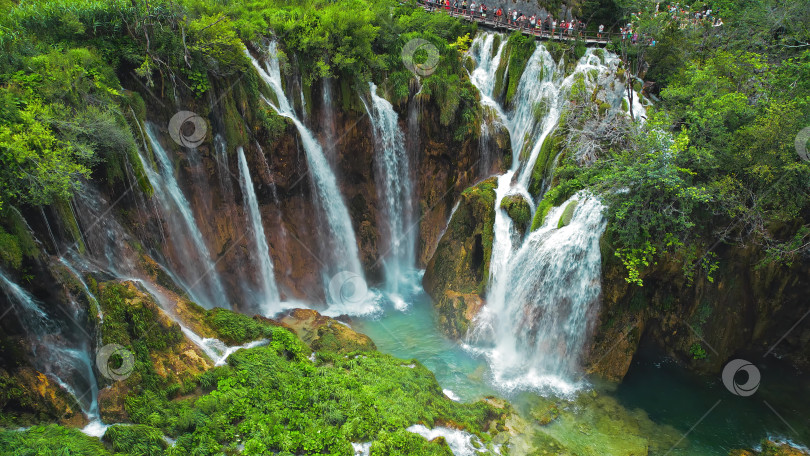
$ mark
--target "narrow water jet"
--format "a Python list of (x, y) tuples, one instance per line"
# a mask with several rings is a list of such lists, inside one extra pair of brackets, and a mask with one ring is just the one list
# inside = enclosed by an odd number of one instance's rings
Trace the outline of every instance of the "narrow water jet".
[(369, 83), (370, 91), (371, 105), (366, 107), (372, 126), (375, 145), (375, 163), (376, 169), (375, 178), (386, 218), (381, 225), (384, 236), (389, 241), (382, 258), (386, 275), (386, 288), (391, 293), (397, 294), (401, 283), (405, 278), (405, 272), (413, 268), (415, 264), (415, 228), (411, 225), (412, 215), (412, 204), (411, 173), (404, 135), (399, 126), (399, 118), (391, 103), (378, 95), (376, 85)]
[(244, 198), (245, 210), (248, 215), (253, 236), (259, 274), (261, 293), (261, 301), (259, 305), (263, 315), (271, 316), (280, 310), (278, 304), (280, 300), (279, 293), (275, 281), (274, 266), (269, 253), (264, 227), (262, 223), (261, 214), (243, 148), (239, 147), (237, 151), (241, 178), (240, 182)]

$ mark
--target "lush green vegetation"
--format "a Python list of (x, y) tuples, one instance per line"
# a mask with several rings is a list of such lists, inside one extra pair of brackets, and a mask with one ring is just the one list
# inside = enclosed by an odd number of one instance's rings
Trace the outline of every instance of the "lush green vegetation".
[[(270, 2), (197, 0), (141, 2), (86, 0), (82, 1), (60, 0), (0, 4), (0, 46), (3, 50), (0, 64), (0, 209), (5, 205), (42, 205), (69, 198), (84, 179), (93, 178), (112, 186), (126, 179), (127, 162), (144, 192), (152, 193), (137, 157), (138, 122), (146, 117), (146, 98), (170, 99), (173, 92), (192, 98), (239, 83), (222, 105), (230, 119), (240, 117), (233, 99), (246, 101), (270, 140), (278, 137), (285, 124), (276, 114), (259, 110), (257, 81), (244, 54), (246, 45), (256, 52), (263, 52), (265, 39), (279, 40), (285, 70), (302, 75), (304, 96), (309, 100), (311, 83), (322, 78), (338, 78), (344, 107), (362, 109), (356, 92), (368, 90), (367, 81), (377, 81), (385, 95), (398, 103), (408, 98), (415, 76), (404, 66), (401, 55), (404, 44), (418, 37), (437, 47), (440, 62), (423, 80), (423, 98), (433, 101), (440, 110), (442, 126), (454, 126), (453, 135), (458, 141), (478, 134), (481, 117), (477, 94), (461, 64), (461, 54), (474, 28), (446, 15), (430, 14), (410, 3), (365, 0)], [(226, 139), (246, 138), (227, 125)], [(16, 264), (16, 253), (6, 255)]]
[(524, 230), (529, 226), (532, 217), (530, 204), (520, 195), (506, 195), (501, 202), (501, 208), (504, 209), (519, 229)]
[[(318, 337), (315, 357), (310, 359), (311, 349), (288, 328), (222, 309), (204, 310), (187, 303), (193, 326), (206, 333), (212, 332), (232, 344), (262, 338), (268, 341), (266, 346), (235, 352), (222, 367), (202, 366), (188, 353), (192, 346), (185, 340), (179, 326), (159, 310), (153, 299), (130, 283), (107, 282), (92, 286), (97, 292), (105, 318), (99, 329), (103, 344), (117, 343), (133, 351), (135, 365), (129, 377), (114, 385), (129, 419), (134, 425), (109, 427), (103, 439), (109, 452), (137, 455), (212, 455), (232, 452), (244, 444), (244, 454), (352, 454), (351, 442), (375, 441), (371, 454), (404, 454), (447, 455), (448, 448), (403, 430), (417, 422), (428, 426), (449, 425), (466, 429), (479, 436), (486, 445), (507, 412), (482, 402), (461, 405), (445, 397), (433, 374), (415, 360), (403, 361), (362, 346), (360, 351), (346, 352), (353, 346), (351, 338)], [(11, 448), (47, 450), (39, 436), (59, 433), (76, 448), (76, 454), (103, 454), (96, 440), (53, 426), (0, 435)], [(163, 439), (164, 434), (178, 441), (170, 448)]]
[[(647, 41), (616, 43), (612, 48), (623, 53), (626, 64), (619, 78), (636, 73), (656, 82), (651, 92), (662, 100), (648, 111), (644, 125), (634, 124), (584, 100), (563, 117), (557, 135), (564, 152), (553, 181), (563, 187), (546, 195), (555, 205), (578, 189), (589, 187), (604, 195), (609, 217), (608, 238), (629, 271), (628, 280), (642, 285), (644, 271), (663, 258), (680, 262), (688, 278), (699, 272), (709, 277), (718, 266), (711, 247), (717, 243), (759, 245), (768, 255), (764, 260), (789, 264), (807, 251), (810, 244), (810, 202), (806, 190), (810, 184), (810, 166), (797, 155), (793, 142), (800, 130), (810, 124), (810, 34), (806, 28), (810, 7), (806, 2), (730, 1), (708, 2), (727, 24), (719, 29), (708, 25), (679, 27), (664, 14), (654, 15), (655, 2), (627, 2), (628, 10), (642, 12), (635, 29), (658, 40), (653, 47)], [(615, 135), (588, 138), (581, 127), (611, 121)], [(598, 159), (594, 161), (581, 158), (582, 145), (596, 144)], [(540, 205), (533, 227), (541, 222), (551, 203)], [(696, 8), (706, 2), (694, 2)]]

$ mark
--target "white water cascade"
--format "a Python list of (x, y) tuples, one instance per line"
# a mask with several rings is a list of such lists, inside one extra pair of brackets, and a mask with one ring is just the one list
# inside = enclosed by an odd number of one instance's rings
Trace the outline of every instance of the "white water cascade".
[(245, 209), (248, 215), (254, 238), (254, 246), (257, 257), (258, 268), (260, 273), (260, 285), (262, 292), (260, 308), (265, 316), (271, 316), (280, 310), (278, 304), (280, 300), (279, 293), (275, 281), (274, 266), (270, 256), (258, 203), (243, 148), (239, 147), (237, 151), (241, 177), (240, 182), (244, 199)]
[(64, 323), (51, 320), (38, 301), (28, 292), (8, 278), (0, 270), (0, 287), (23, 327), (30, 343), (31, 360), (36, 369), (51, 377), (65, 390), (74, 397), (84, 413), (91, 422), (86, 429), (89, 434), (103, 428), (99, 421), (98, 394), (98, 384), (94, 372), (91, 352), (95, 343), (79, 324), (83, 319), (81, 314), (70, 315), (79, 311), (77, 305), (62, 309), (72, 321)]
[(155, 127), (147, 122), (145, 130), (157, 163), (157, 171), (152, 168), (150, 161), (139, 150), (139, 155), (148, 178), (154, 189), (154, 194), (161, 208), (161, 215), (166, 218), (168, 230), (172, 240), (169, 244), (174, 248), (178, 258), (177, 268), (180, 272), (181, 284), (194, 301), (208, 308), (219, 307), (230, 308), (227, 296), (201, 232), (194, 218), (190, 204), (180, 188), (175, 176), (172, 162), (158, 140)]
[(389, 292), (398, 294), (400, 284), (405, 278), (404, 272), (413, 269), (415, 264), (415, 235), (416, 231), (412, 225), (412, 196), (409, 159), (405, 143), (405, 137), (399, 126), (399, 118), (391, 103), (378, 95), (376, 85), (370, 83), (371, 106), (366, 106), (372, 126), (376, 152), (375, 163), (377, 170), (375, 174), (379, 194), (385, 205), (384, 211), (387, 218), (381, 225), (384, 235), (388, 240), (387, 253), (382, 256), (386, 275), (386, 284)]
[[(601, 294), (601, 256), (599, 241), (607, 223), (602, 213), (603, 207), (595, 197), (580, 193), (561, 206), (550, 211), (542, 227), (531, 233), (514, 255), (503, 274), (509, 279), (496, 281), (489, 290), (487, 304), (477, 318), (468, 341), (490, 360), (496, 385), (506, 389), (527, 388), (567, 393), (577, 388), (581, 351), (589, 334)], [(557, 228), (560, 218), (568, 205), (577, 202), (569, 225)]]
[[(247, 54), (258, 74), (277, 97), (277, 107), (269, 100), (264, 100), (281, 115), (291, 120), (298, 130), (306, 155), (309, 169), (318, 201), (324, 212), (334, 241), (332, 246), (332, 258), (334, 262), (329, 273), (333, 274), (345, 272), (365, 282), (359, 257), (356, 239), (350, 216), (339, 189), (336, 178), (329, 165), (322, 148), (310, 130), (298, 119), (283, 90), (276, 43), (272, 41), (268, 48), (269, 58), (264, 68), (255, 58)], [(363, 313), (366, 308), (363, 302), (345, 302), (330, 296), (329, 303), (331, 307), (349, 314)]]
[[(605, 227), (602, 206), (595, 197), (579, 194), (570, 225), (558, 229), (557, 224), (567, 204), (553, 210), (548, 214), (542, 227), (522, 238), (509, 216), (500, 206), (505, 196), (517, 194), (527, 200), (534, 211), (534, 197), (527, 191), (544, 141), (556, 128), (569, 100), (569, 94), (575, 82), (581, 79), (589, 92), (598, 87), (606, 92), (605, 97), (613, 110), (621, 109), (625, 86), (614, 76), (619, 63), (617, 57), (605, 52), (596, 53), (591, 49), (579, 60), (573, 72), (566, 76), (562, 62), (556, 63), (543, 45), (539, 45), (529, 60), (519, 82), (511, 108), (507, 111), (492, 99), (495, 77), (502, 49), (492, 50), (496, 34), (486, 33), (476, 37), (470, 54), (478, 65), (471, 75), (472, 83), (479, 89), (485, 107), (495, 105), (494, 110), (510, 133), (513, 156), (512, 169), (499, 177), (496, 192), (494, 235), (486, 304), (474, 321), (467, 335), (467, 348), (488, 358), (495, 385), (508, 390), (531, 389), (567, 393), (578, 387), (577, 377), (581, 352), (589, 331), (589, 318), (598, 306), (601, 287), (601, 259), (598, 241)], [(547, 188), (544, 181), (540, 199)]]

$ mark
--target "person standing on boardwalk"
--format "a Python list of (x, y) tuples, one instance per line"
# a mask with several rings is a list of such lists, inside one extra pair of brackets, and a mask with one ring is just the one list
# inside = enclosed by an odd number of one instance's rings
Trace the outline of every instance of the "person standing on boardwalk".
[(597, 38), (598, 36), (601, 40), (604, 29), (604, 25), (602, 24), (600, 24), (598, 28)]
[(535, 15), (531, 15), (529, 19), (530, 30), (532, 34), (535, 34), (536, 26), (537, 25), (536, 21), (536, 17)]
[(518, 12), (517, 10), (513, 10), (512, 13), (512, 21), (513, 25), (517, 26)]
[(476, 3), (473, 1), (472, 1), (469, 6), (469, 16), (470, 20), (472, 20), (474, 16), (476, 8)]

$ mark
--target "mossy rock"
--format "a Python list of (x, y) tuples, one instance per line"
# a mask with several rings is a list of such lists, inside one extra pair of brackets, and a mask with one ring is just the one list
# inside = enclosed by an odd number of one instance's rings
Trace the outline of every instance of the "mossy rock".
[[(495, 212), (497, 178), (493, 177), (463, 191), (459, 205), (427, 266), (423, 282), (426, 290), (433, 298), (435, 303), (446, 298), (446, 293), (450, 292), (465, 296), (480, 295), (484, 292), (488, 278), (490, 260), (494, 235), (493, 231)], [(443, 328), (459, 328), (455, 321), (462, 313), (454, 311), (447, 315), (448, 322)], [(442, 307), (446, 309), (456, 308), (456, 304)], [(457, 334), (460, 330), (452, 330), (447, 334)]]
[(257, 316), (253, 317), (226, 309), (216, 308), (208, 310), (186, 299), (181, 299), (176, 304), (175, 313), (192, 331), (203, 337), (216, 338), (231, 346), (238, 345), (243, 345), (250, 342), (271, 337), (275, 327), (284, 326), (282, 323), (268, 318)]
[(513, 221), (517, 229), (523, 232), (528, 228), (531, 221), (532, 214), (530, 204), (522, 195), (516, 194), (506, 195), (502, 200), (500, 207), (505, 210), (508, 215)]
[(550, 175), (551, 168), (557, 155), (562, 148), (561, 139), (557, 134), (551, 132), (544, 140), (539, 154), (533, 167), (528, 190), (531, 195), (536, 198), (539, 197), (542, 190), (544, 180)]
[(347, 325), (335, 319), (324, 316), (314, 310), (308, 309), (295, 309), (283, 317), (280, 322), (291, 329), (314, 351), (326, 351), (338, 353), (348, 353), (358, 351), (371, 351), (376, 350), (376, 346), (369, 337), (352, 329)]
[(578, 202), (577, 200), (573, 200), (566, 206), (558, 222), (557, 229), (562, 228), (569, 225), (573, 217)]
[(80, 426), (87, 424), (87, 420), (84, 416), (78, 403), (73, 396), (66, 391), (50, 377), (30, 367), (21, 367), (12, 372), (0, 369), (0, 426), (17, 427), (55, 421), (65, 425)]
[(551, 404), (546, 407), (540, 409), (532, 410), (532, 416), (540, 425), (545, 426), (549, 424), (555, 420), (560, 416), (560, 411), (556, 404)]

